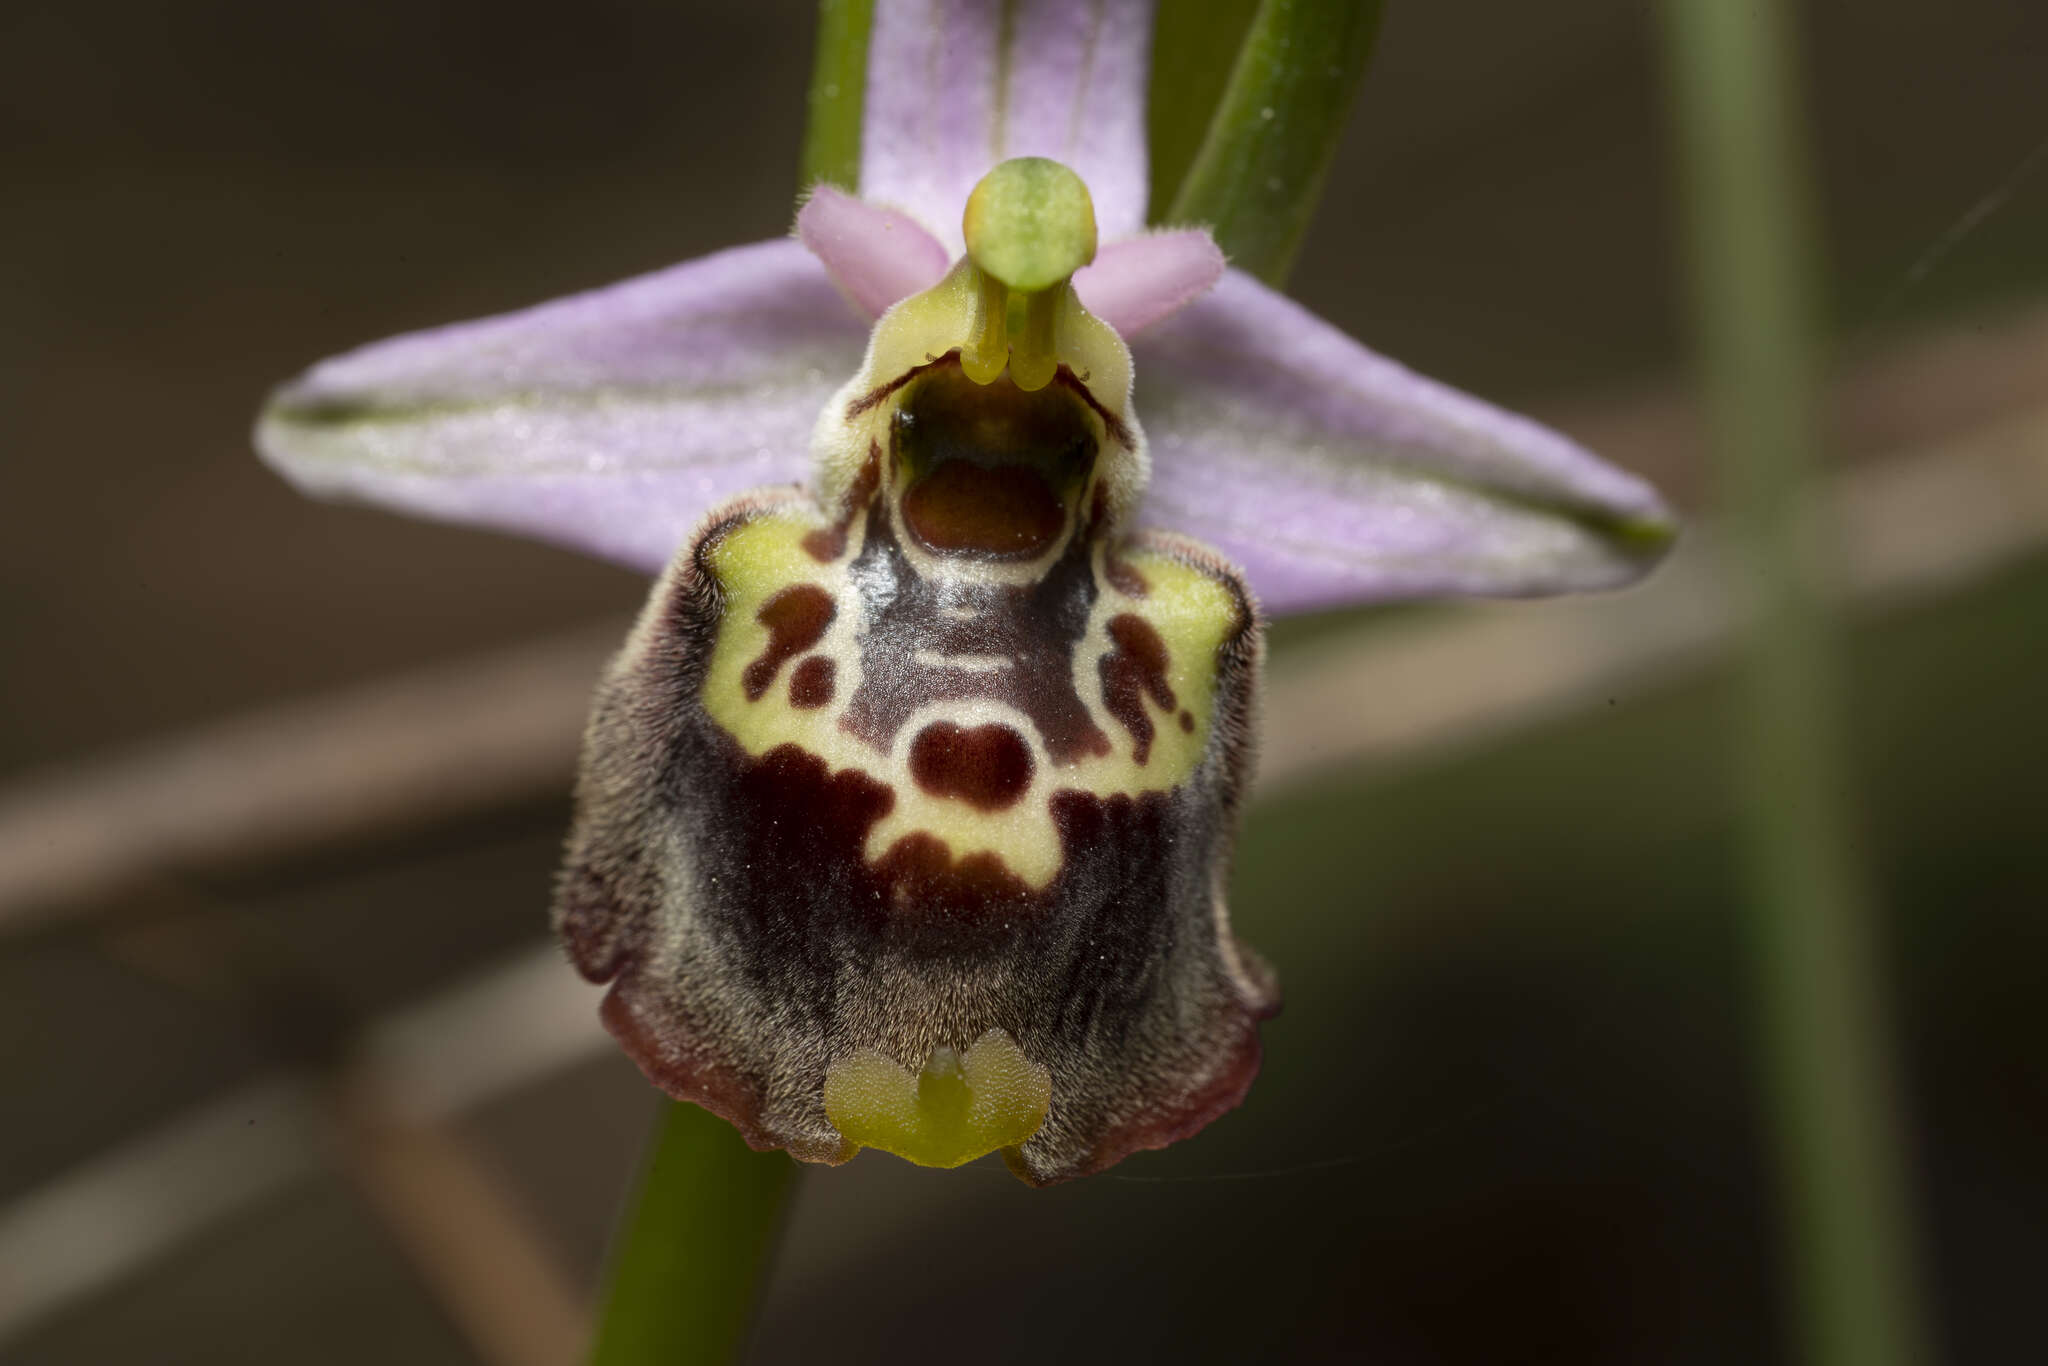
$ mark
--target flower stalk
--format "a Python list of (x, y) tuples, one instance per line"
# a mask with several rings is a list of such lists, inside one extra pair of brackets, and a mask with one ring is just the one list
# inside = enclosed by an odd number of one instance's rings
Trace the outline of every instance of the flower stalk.
[(668, 1101), (615, 1244), (591, 1366), (696, 1366), (735, 1360), (751, 1321), (759, 1283), (768, 1266), (796, 1168), (786, 1155), (751, 1151), (731, 1126), (692, 1104)]
[(1765, 0), (1666, 0), (1665, 32), (1689, 212), (1696, 340), (1712, 412), (1714, 446), (1748, 619), (1734, 750), (1761, 1046), (1802, 1333), (1798, 1359), (1820, 1366), (1904, 1366), (1922, 1359), (1922, 1328), (1910, 1264), (1905, 1191), (1889, 1087), (1868, 901), (1851, 848), (1853, 819), (1840, 730), (1843, 713), (1839, 652), (1827, 602), (1828, 546), (1814, 476), (1820, 442), (1814, 389), (1819, 356), (1811, 232), (1785, 7)]

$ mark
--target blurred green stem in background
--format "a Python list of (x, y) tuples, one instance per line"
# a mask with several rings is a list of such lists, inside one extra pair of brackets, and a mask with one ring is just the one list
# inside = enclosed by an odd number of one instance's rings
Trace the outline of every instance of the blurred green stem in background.
[(1813, 479), (1820, 435), (1814, 395), (1818, 360), (1811, 215), (1796, 112), (1795, 71), (1784, 6), (1772, 0), (1664, 0), (1665, 34), (1689, 220), (1695, 336), (1711, 411), (1722, 500), (1748, 619), (1735, 750), (1759, 1026), (1804, 1360), (1819, 1366), (1903, 1366), (1924, 1357), (1867, 901), (1853, 855), (1836, 634), (1827, 609), (1828, 547)]
[(797, 1171), (787, 1155), (751, 1151), (730, 1124), (695, 1105), (665, 1100), (662, 1118), (625, 1223), (618, 1234), (591, 1366), (719, 1366), (736, 1359), (752, 1317), (757, 1284), (768, 1263), (786, 1195)]
[(808, 114), (800, 171), (801, 188), (806, 191), (822, 180), (850, 192), (858, 191), (868, 47), (873, 18), (873, 0), (820, 0), (812, 78), (808, 96)]
[[(1376, 37), (1382, 8), (1380, 0), (1261, 0), (1246, 29), (1239, 1), (1161, 0), (1155, 33), (1156, 54), (1148, 121), (1152, 147), (1153, 218), (1166, 224), (1206, 224), (1233, 263), (1277, 288), (1283, 284), (1313, 213)], [(1191, 152), (1193, 133), (1207, 116), (1206, 133)], [(1217, 75), (1228, 67), (1229, 78), (1218, 94)]]

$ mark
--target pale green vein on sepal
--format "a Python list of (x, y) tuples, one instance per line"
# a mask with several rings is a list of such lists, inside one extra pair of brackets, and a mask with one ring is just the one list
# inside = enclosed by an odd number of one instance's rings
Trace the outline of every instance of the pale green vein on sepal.
[(869, 39), (872, 27), (874, 0), (820, 0), (815, 56), (808, 98), (808, 118), (801, 163), (801, 183), (807, 187), (825, 181), (853, 193), (858, 193)]
[(694, 1105), (665, 1101), (662, 1121), (625, 1221), (618, 1233), (590, 1366), (724, 1366), (736, 1359), (752, 1319), (758, 1284), (769, 1261), (786, 1196), (797, 1172), (794, 1162), (782, 1152), (753, 1152), (728, 1123)]
[(1162, 221), (1206, 225), (1234, 264), (1277, 287), (1283, 283), (1314, 210), (1372, 47), (1382, 10), (1381, 0), (1261, 0), (1201, 146)]
[[(807, 393), (818, 386), (807, 378), (808, 372), (832, 373), (832, 367), (844, 367), (848, 359), (843, 350), (821, 347), (788, 353), (794, 376), (733, 382), (680, 385), (617, 384), (571, 389), (526, 388), (471, 396), (395, 397), (376, 392), (299, 395), (288, 390), (272, 396), (259, 414), (259, 427), (282, 431), (301, 430), (345, 435), (349, 428), (424, 423), (509, 411), (563, 414), (597, 413), (636, 407), (661, 407), (755, 400), (774, 402), (784, 393)], [(504, 461), (493, 464), (490, 473), (513, 467)]]

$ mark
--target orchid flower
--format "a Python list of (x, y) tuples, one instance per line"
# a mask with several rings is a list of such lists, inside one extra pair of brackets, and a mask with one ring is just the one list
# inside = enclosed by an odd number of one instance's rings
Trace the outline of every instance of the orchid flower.
[(305, 490), (538, 536), (661, 574), (638, 624), (598, 687), (554, 920), (576, 967), (609, 987), (604, 1020), (657, 1085), (730, 1119), (753, 1145), (835, 1163), (866, 1145), (941, 1167), (998, 1151), (1033, 1184), (1068, 1179), (1190, 1134), (1242, 1100), (1259, 1065), (1258, 1022), (1278, 1008), (1273, 977), (1230, 932), (1223, 887), (1252, 760), (1264, 612), (1452, 594), (1525, 595), (1613, 587), (1643, 572), (1670, 538), (1670, 518), (1652, 490), (1553, 432), (1400, 368), (1226, 262), (1202, 227), (1147, 230), (1144, 120), (1150, 17), (1147, 0), (1030, 0), (1009, 8), (933, 0), (879, 0), (870, 43), (858, 195), (820, 184), (801, 205), (794, 233), (522, 312), (398, 338), (322, 363), (275, 394), (256, 433), (266, 459)]

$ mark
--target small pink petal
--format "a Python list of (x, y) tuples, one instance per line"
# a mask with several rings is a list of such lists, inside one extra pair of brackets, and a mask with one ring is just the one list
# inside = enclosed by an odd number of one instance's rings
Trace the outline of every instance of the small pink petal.
[(1093, 264), (1078, 271), (1073, 281), (1085, 307), (1127, 336), (1169, 317), (1209, 290), (1224, 273), (1226, 258), (1205, 229), (1181, 229), (1147, 234), (1112, 242), (1101, 248)]
[(822, 262), (835, 284), (872, 319), (899, 300), (933, 286), (944, 275), (949, 261), (945, 247), (908, 215), (861, 200), (829, 185), (819, 185), (799, 211), (795, 232), (804, 245)]

